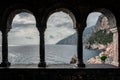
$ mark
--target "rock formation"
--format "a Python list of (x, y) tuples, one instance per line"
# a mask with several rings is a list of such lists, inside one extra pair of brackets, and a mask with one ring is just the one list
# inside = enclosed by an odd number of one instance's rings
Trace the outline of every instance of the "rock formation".
[(105, 63), (110, 64), (112, 63), (113, 59), (113, 47), (114, 49), (113, 43), (109, 43), (111, 44), (108, 44), (107, 49), (106, 47), (105, 51), (101, 52), (99, 55), (89, 59), (87, 62), (89, 64), (100, 64), (104, 62), (100, 59), (101, 56), (106, 55), (107, 59), (106, 58)]
[(78, 61), (78, 59), (76, 55), (72, 55), (74, 56), (71, 58), (70, 64), (76, 64)]

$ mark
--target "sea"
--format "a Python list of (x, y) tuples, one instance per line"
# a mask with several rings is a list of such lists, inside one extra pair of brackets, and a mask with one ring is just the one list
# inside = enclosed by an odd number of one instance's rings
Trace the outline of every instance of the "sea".
[[(11, 45), (13, 46), (9, 46), (8, 49), (8, 54), (9, 52), (8, 56), (9, 60), (11, 63), (12, 64), (38, 64), (40, 60), (39, 59), (39, 45), (21, 45), (23, 46)], [(71, 58), (74, 56), (72, 55), (77, 55), (77, 46), (75, 45), (53, 45), (49, 44), (51, 45), (45, 45), (45, 59), (47, 64), (70, 64)], [(84, 46), (83, 49), (83, 60), (85, 64), (87, 60), (95, 56), (100, 55), (98, 54), (102, 51), (97, 50), (94, 50), (86, 49)], [(0, 62), (2, 59), (1, 51), (2, 52), (1, 47), (0, 46)]]

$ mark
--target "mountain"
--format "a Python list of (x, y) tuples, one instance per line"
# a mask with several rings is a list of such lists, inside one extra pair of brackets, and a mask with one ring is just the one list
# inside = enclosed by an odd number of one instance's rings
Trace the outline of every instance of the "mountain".
[(67, 37), (62, 40), (61, 40), (57, 43), (55, 44), (59, 44), (72, 45), (77, 45), (77, 33), (75, 33)]
[[(77, 33), (75, 33), (67, 37), (62, 40), (61, 40), (57, 43), (55, 44), (60, 44), (73, 45), (77, 45)], [(86, 42), (87, 40), (91, 35), (93, 31), (93, 28), (96, 26), (93, 26), (85, 28), (85, 29), (83, 33), (83, 42)]]
[(86, 43), (88, 38), (89, 38), (94, 31), (95, 25), (89, 27), (88, 28), (87, 26), (83, 32), (83, 37), (82, 35), (83, 43)]
[(102, 16), (99, 16), (98, 20), (94, 28), (93, 33), (89, 38), (88, 37), (87, 43), (92, 44), (100, 44), (107, 45), (107, 44), (112, 42), (113, 40), (113, 34), (110, 29), (110, 27), (111, 29), (110, 24), (107, 23), (109, 23), (107, 17), (104, 16), (104, 15), (100, 15)]

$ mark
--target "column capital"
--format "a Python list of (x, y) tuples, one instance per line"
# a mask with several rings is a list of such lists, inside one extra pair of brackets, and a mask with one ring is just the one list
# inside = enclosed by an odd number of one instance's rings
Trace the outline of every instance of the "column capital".
[(76, 29), (77, 32), (81, 32), (82, 33), (83, 32), (85, 27), (86, 27), (86, 24), (81, 24), (77, 22), (76, 25), (77, 26)]
[(113, 28), (109, 30), (113, 33), (116, 33), (117, 31), (117, 27)]
[(2, 33), (8, 33), (10, 30), (10, 28), (5, 28), (7, 29), (3, 28), (1, 30)]
[(40, 25), (36, 25), (37, 28), (39, 32), (45, 32), (46, 28), (44, 25), (38, 24)]

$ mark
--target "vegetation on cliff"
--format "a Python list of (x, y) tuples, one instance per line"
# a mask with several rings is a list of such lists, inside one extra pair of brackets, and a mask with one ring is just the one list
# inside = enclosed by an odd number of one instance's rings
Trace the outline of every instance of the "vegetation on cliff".
[(88, 43), (92, 45), (93, 44), (100, 44), (107, 45), (107, 44), (112, 42), (113, 40), (113, 33), (110, 31), (108, 31), (105, 29), (97, 31), (91, 35), (88, 39)]

